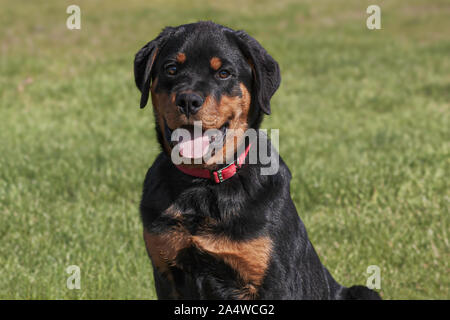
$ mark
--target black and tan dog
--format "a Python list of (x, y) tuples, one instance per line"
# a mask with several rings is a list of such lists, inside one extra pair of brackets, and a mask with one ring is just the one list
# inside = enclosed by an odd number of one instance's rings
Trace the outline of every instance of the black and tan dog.
[[(262, 47), (258, 42), (243, 31), (237, 31), (209, 22), (200, 22), (166, 29), (155, 39), (144, 46), (135, 57), (134, 68), (136, 84), (142, 93), (140, 107), (145, 107), (151, 92), (158, 139), (163, 149), (146, 175), (141, 205), (145, 244), (152, 262), (157, 295), (161, 299), (379, 299), (378, 294), (362, 286), (344, 287), (337, 283), (320, 261), (309, 239), (290, 196), (290, 171), (280, 158), (279, 170), (271, 175), (259, 174), (263, 165), (258, 159), (254, 164), (242, 163), (248, 153), (238, 154), (237, 144), (245, 144), (248, 152), (249, 142), (241, 136), (227, 137), (228, 129), (239, 129), (243, 132), (258, 128), (264, 114), (270, 114), (270, 100), (281, 82), (278, 64)], [(184, 158), (196, 158), (209, 148), (210, 139), (200, 138), (200, 153), (191, 149), (195, 139), (174, 143), (170, 137), (175, 129), (183, 128), (192, 133), (194, 121), (201, 121), (204, 130), (217, 129), (224, 134), (220, 140), (222, 147), (207, 160), (199, 164), (174, 165), (171, 158), (172, 149), (183, 144), (179, 151)], [(241, 162), (226, 166), (217, 164), (222, 160), (227, 163), (241, 156)]]

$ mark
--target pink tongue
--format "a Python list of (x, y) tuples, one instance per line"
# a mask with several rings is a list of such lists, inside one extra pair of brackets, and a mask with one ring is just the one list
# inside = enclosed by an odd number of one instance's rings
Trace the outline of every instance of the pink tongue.
[(179, 143), (179, 150), (181, 155), (186, 158), (201, 158), (205, 155), (208, 150), (209, 146), (209, 138), (206, 134), (205, 136), (197, 137), (194, 139), (192, 139), (185, 141)]

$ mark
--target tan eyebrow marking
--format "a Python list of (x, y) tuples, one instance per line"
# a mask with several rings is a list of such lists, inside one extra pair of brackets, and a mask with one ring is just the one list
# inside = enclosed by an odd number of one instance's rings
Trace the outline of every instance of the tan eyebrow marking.
[(217, 57), (212, 57), (210, 61), (210, 65), (212, 69), (217, 70), (222, 66), (222, 61)]
[(185, 62), (186, 60), (186, 55), (183, 53), (178, 53), (176, 57), (176, 61), (181, 64)]

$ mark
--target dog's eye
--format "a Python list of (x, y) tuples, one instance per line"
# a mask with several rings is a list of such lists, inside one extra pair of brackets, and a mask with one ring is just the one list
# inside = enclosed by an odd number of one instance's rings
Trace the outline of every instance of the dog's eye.
[(177, 67), (174, 65), (167, 65), (165, 68), (166, 73), (170, 75), (175, 75), (177, 72)]
[(231, 73), (227, 70), (223, 69), (218, 72), (218, 77), (221, 79), (226, 79), (230, 77), (231, 75)]

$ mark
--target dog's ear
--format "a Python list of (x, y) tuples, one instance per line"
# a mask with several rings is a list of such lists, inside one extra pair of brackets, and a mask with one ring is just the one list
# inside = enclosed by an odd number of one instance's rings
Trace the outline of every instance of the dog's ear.
[(134, 73), (136, 86), (137, 86), (141, 93), (140, 108), (144, 108), (148, 102), (150, 87), (152, 79), (151, 74), (152, 68), (154, 64), (159, 51), (161, 50), (167, 40), (173, 33), (175, 29), (171, 27), (167, 27), (153, 40), (147, 43), (144, 47), (139, 50), (135, 56), (134, 63)]
[(270, 104), (270, 99), (279, 87), (281, 80), (279, 65), (256, 40), (245, 32), (241, 30), (229, 33), (236, 42), (239, 48), (250, 64), (252, 68), (253, 76), (252, 99), (257, 106), (265, 113), (269, 115), (271, 113)]

